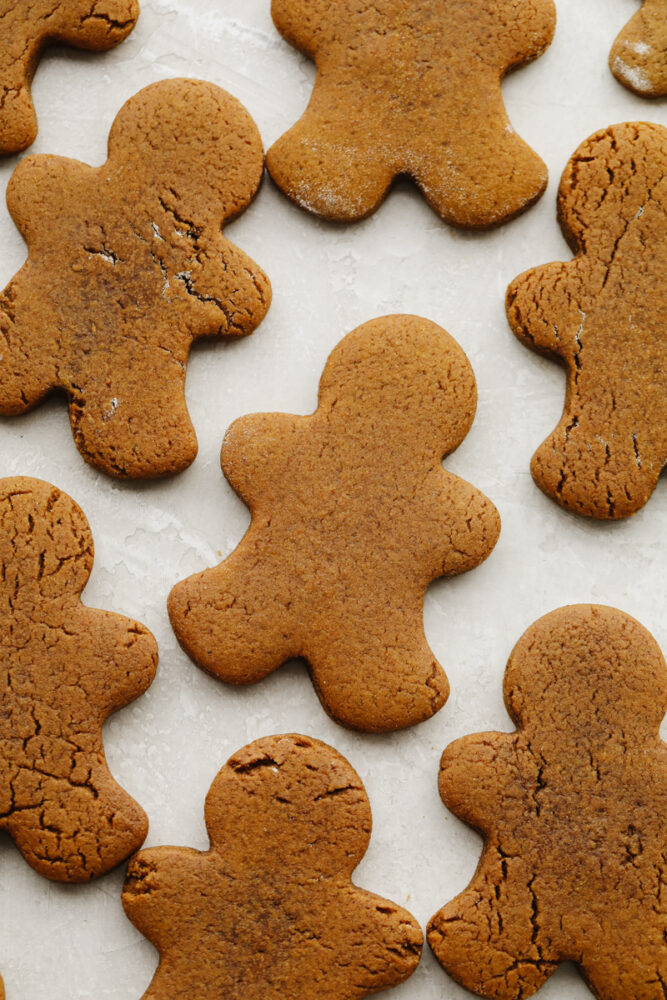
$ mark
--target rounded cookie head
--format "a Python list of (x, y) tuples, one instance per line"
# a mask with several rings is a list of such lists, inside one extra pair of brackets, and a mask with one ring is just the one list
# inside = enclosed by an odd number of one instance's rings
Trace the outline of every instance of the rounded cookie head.
[(581, 605), (561, 608), (541, 618), (529, 628), (516, 645), (509, 659), (504, 683), (505, 701), (512, 717), (519, 725), (546, 733), (573, 732), (580, 725), (590, 738), (599, 738), (602, 742), (621, 734), (623, 739), (641, 742), (656, 734), (667, 710), (667, 667), (660, 649), (652, 635), (636, 620), (612, 608), (592, 605)]

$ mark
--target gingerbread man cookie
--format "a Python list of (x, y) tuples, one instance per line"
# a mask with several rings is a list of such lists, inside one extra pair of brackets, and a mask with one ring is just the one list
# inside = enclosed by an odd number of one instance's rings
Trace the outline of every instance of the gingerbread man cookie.
[(472, 424), (476, 402), (475, 378), (464, 352), (439, 326), (414, 316), (391, 316), (369, 322), (346, 336), (329, 357), (320, 384), (318, 409), (313, 415), (257, 414), (237, 420), (228, 431), (222, 447), (222, 471), (252, 512), (252, 524), (238, 548), (222, 564), (177, 584), (169, 598), (170, 619), (180, 643), (198, 664), (227, 682), (242, 684), (257, 682), (292, 656), (307, 659), (322, 704), (334, 719), (352, 728), (376, 732), (399, 729), (430, 718), (444, 703), (449, 692), (446, 677), (425, 641), (423, 622), (424, 591), (434, 578), (471, 570), (489, 555), (500, 533), (498, 512), (481, 492), (442, 468), (441, 459), (460, 444)]
[(667, 0), (643, 0), (642, 7), (619, 34), (610, 53), (610, 67), (617, 80), (640, 96), (658, 97), (667, 95)]
[(30, 87), (41, 54), (45, 46), (53, 42), (65, 43), (83, 49), (102, 51), (110, 49), (122, 42), (134, 28), (139, 14), (138, 0), (0, 0), (0, 153), (15, 153), (31, 145), (37, 134), (37, 122)]
[(397, 905), (354, 886), (350, 877), (367, 850), (371, 828), (370, 807), (361, 780), (346, 760), (327, 745), (302, 736), (290, 735), (260, 739), (235, 754), (218, 774), (207, 797), (205, 815), (211, 846), (206, 853), (186, 848), (165, 847), (142, 851), (130, 863), (122, 900), (128, 917), (159, 951), (162, 959), (144, 1000), (196, 1000), (217, 996), (238, 1000), (306, 1000), (313, 997), (354, 1000), (406, 980), (418, 965), (423, 938), (415, 918)]
[(572, 261), (547, 265), (524, 273), (508, 287), (507, 316), (514, 333), (531, 349), (560, 358), (567, 368), (567, 388), (564, 411), (558, 426), (536, 453), (531, 464), (534, 480), (547, 495), (568, 509), (591, 517), (612, 519), (632, 515), (646, 503), (654, 489), (667, 458), (667, 154), (667, 129), (658, 125), (631, 122), (598, 132), (581, 145), (565, 169), (559, 192), (559, 215), (564, 234), (576, 256)]
[(114, 477), (152, 477), (178, 472), (193, 462), (198, 446), (186, 406), (184, 390), (188, 353), (194, 338), (205, 336), (241, 337), (254, 331), (271, 302), (269, 281), (251, 260), (222, 236), (220, 224), (239, 215), (254, 197), (262, 175), (262, 143), (252, 119), (235, 99), (210, 83), (176, 79), (154, 84), (133, 97), (120, 111), (110, 132), (108, 161), (99, 168), (54, 156), (27, 157), (14, 172), (7, 194), (9, 208), (29, 247), (28, 261), (0, 297), (0, 414), (13, 415), (29, 409), (53, 388), (66, 391), (75, 442), (86, 461)]
[(318, 74), (310, 103), (302, 119), (267, 152), (267, 167), (276, 184), (302, 208), (331, 221), (354, 221), (368, 216), (379, 206), (397, 175), (411, 176), (433, 209), (448, 223), (473, 228), (496, 226), (525, 210), (541, 196), (547, 184), (547, 167), (514, 131), (508, 119), (500, 90), (504, 74), (540, 56), (553, 38), (556, 12), (552, 0), (331, 0), (272, 0), (273, 21), (288, 42), (316, 61)]
[(93, 542), (88, 524), (80, 508), (65, 494), (45, 482), (28, 478), (0, 479), (0, 647), (2, 651), (0, 734), (0, 828), (8, 832), (29, 864), (43, 876), (57, 881), (84, 882), (105, 873), (132, 854), (144, 841), (148, 826), (144, 812), (112, 778), (103, 752), (102, 725), (107, 717), (145, 692), (154, 677), (158, 652), (152, 634), (142, 625), (113, 613), (86, 608), (79, 599), (93, 565)]
[(577, 962), (595, 996), (600, 1000), (663, 1000), (667, 983), (667, 826), (667, 746), (659, 738), (659, 728), (667, 707), (667, 668), (655, 640), (636, 620), (612, 608), (587, 605), (561, 608), (531, 626), (514, 649), (508, 664), (504, 689), (507, 708), (518, 729), (513, 733), (486, 733), (457, 740), (443, 754), (439, 787), (446, 806), (485, 835), (485, 848), (471, 885), (431, 920), (428, 941), (444, 968), (462, 985), (481, 996), (498, 1000), (515, 1000), (533, 995), (564, 960)]

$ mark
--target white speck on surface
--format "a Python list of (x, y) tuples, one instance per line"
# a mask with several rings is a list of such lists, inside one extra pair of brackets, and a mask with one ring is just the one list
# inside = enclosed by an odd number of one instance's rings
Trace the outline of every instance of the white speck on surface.
[(652, 85), (649, 77), (645, 70), (638, 66), (630, 66), (618, 56), (614, 60), (613, 67), (615, 73), (637, 90), (642, 91), (649, 91)]

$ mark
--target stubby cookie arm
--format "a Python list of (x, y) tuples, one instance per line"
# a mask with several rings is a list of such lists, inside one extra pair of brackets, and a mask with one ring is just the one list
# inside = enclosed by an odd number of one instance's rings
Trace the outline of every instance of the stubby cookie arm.
[(331, 28), (325, 29), (325, 25), (332, 20), (332, 4), (327, 0), (272, 0), (271, 13), (275, 26), (288, 43), (312, 58), (316, 58), (319, 46), (331, 35)]
[(518, 277), (509, 285), (506, 295), (506, 311), (509, 324), (513, 332), (525, 345), (542, 354), (557, 355), (566, 360), (571, 360), (580, 348), (577, 338), (586, 314), (578, 276), (580, 264), (576, 261), (556, 262), (527, 271)]
[(90, 0), (69, 1), (65, 3), (58, 3), (49, 20), (48, 37), (80, 48), (101, 51), (110, 49), (121, 43), (135, 27), (139, 14), (139, 0), (98, 0), (91, 6)]
[(466, 736), (449, 745), (441, 757), (439, 780), (439, 790), (444, 803), (458, 817), (479, 831), (489, 832), (496, 829), (499, 816), (506, 808), (505, 804), (509, 795), (520, 806), (524, 798), (516, 770), (517, 764), (513, 734), (493, 732)]
[(282, 489), (281, 483), (290, 478), (284, 458), (287, 441), (291, 444), (288, 452), (294, 456), (297, 463), (301, 436), (307, 428), (306, 419), (283, 413), (258, 413), (243, 416), (232, 423), (225, 434), (221, 450), (221, 467), (226, 478), (239, 497), (245, 501), (253, 513), (261, 504), (260, 498), (267, 495), (274, 496)]
[(492, 0), (492, 4), (484, 1), (480, 6), (484, 8), (483, 15), (492, 20), (488, 34), (487, 58), (491, 61), (500, 60), (500, 69), (503, 75), (515, 68), (537, 59), (542, 54), (552, 41), (556, 26), (556, 8), (553, 0), (529, 0), (518, 5), (512, 0)]
[(180, 936), (187, 920), (185, 893), (191, 891), (194, 883), (205, 879), (207, 854), (192, 849), (183, 847), (159, 847), (141, 851), (130, 861), (121, 899), (123, 907), (128, 917), (141, 933), (145, 936), (159, 949), (167, 948)]
[(480, 491), (464, 480), (439, 467), (429, 475), (415, 498), (415, 505), (421, 509), (425, 527), (420, 533), (422, 546), (426, 549), (427, 563), (427, 584), (437, 577), (455, 575), (473, 569), (486, 559), (492, 551), (500, 535), (500, 517), (493, 503)]
[[(351, 885), (346, 890), (339, 911), (345, 914), (344, 926), (345, 939), (336, 945), (340, 950), (341, 963), (349, 963), (350, 971), (354, 978), (355, 987), (365, 993), (375, 992), (402, 983), (413, 974), (419, 962), (423, 945), (423, 934), (420, 926), (411, 914), (395, 903)], [(363, 942), (363, 954), (360, 954), (359, 942)]]

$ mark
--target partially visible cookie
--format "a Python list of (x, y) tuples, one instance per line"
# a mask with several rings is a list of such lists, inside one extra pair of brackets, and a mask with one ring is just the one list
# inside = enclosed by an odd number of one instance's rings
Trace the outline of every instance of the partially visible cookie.
[(609, 61), (612, 72), (619, 82), (640, 96), (659, 97), (667, 95), (667, 0), (643, 0), (642, 7), (619, 34), (612, 48)]
[(541, 196), (547, 184), (547, 167), (515, 132), (508, 119), (501, 94), (502, 76), (540, 56), (552, 40), (557, 16), (551, 0), (335, 0), (271, 0), (274, 23), (286, 40), (315, 61), (318, 73), (310, 103), (302, 118), (267, 151), (267, 167), (275, 183), (300, 207), (331, 221), (356, 221), (369, 215), (379, 206), (397, 175), (413, 177), (432, 208), (448, 223), (473, 228), (496, 226), (525, 210)]
[(562, 360), (567, 368), (567, 391), (560, 424), (536, 452), (531, 465), (534, 480), (549, 497), (570, 510), (593, 518), (610, 519), (625, 517), (638, 511), (649, 499), (667, 459), (667, 128), (650, 123), (626, 123), (598, 132), (581, 144), (565, 169), (559, 191), (558, 211), (563, 232), (576, 256), (573, 261), (554, 263), (525, 272), (510, 285), (507, 295), (507, 313), (512, 330), (527, 347)]
[(252, 511), (252, 525), (236, 550), (219, 566), (191, 577), (174, 587), (168, 602), (172, 625), (183, 648), (203, 668), (230, 683), (256, 683), (291, 657), (305, 657), (322, 704), (332, 717), (346, 726), (374, 733), (399, 729), (430, 718), (445, 702), (449, 690), (446, 677), (425, 640), (423, 621), (424, 592), (433, 578), (465, 572), (479, 565), (493, 550), (501, 525), (494, 505), (477, 489), (443, 469), (441, 459), (460, 444), (471, 426), (477, 401), (473, 371), (461, 347), (437, 325), (418, 317), (396, 315), (374, 320), (348, 334), (329, 356), (320, 384), (318, 409), (313, 415), (257, 414), (237, 420), (227, 432), (222, 449), (222, 468), (231, 485)]
[(46, 44), (58, 42), (89, 50), (102, 51), (110, 49), (122, 42), (134, 28), (139, 14), (138, 0), (0, 0), (0, 153), (15, 153), (31, 145), (37, 134), (37, 122), (30, 87), (41, 54)]
[(431, 919), (428, 941), (443, 967), (463, 986), (482, 997), (510, 1000), (532, 996), (563, 961), (576, 961), (597, 1000), (664, 1000), (667, 981), (667, 745), (660, 740), (659, 729), (667, 708), (667, 667), (655, 640), (638, 622), (622, 612), (606, 607), (585, 605), (563, 608), (542, 618), (528, 629), (511, 654), (505, 678), (505, 702), (518, 731), (464, 737), (447, 748), (442, 759), (439, 788), (446, 806), (485, 835), (485, 847), (470, 886)]
[(157, 662), (156, 642), (145, 626), (115, 614), (84, 607), (79, 598), (93, 565), (93, 543), (88, 524), (80, 508), (64, 493), (43, 481), (26, 478), (0, 479), (0, 761), (0, 829), (8, 832), (29, 864), (42, 876), (62, 882), (83, 882), (104, 874), (136, 851), (147, 835), (147, 818), (136, 802), (114, 781), (105, 759), (102, 738), (103, 720), (144, 692), (153, 680)]
[(332, 748), (307, 737), (288, 735), (257, 740), (234, 755), (217, 776), (207, 797), (205, 815), (211, 846), (206, 853), (187, 848), (165, 847), (141, 851), (130, 863), (122, 899), (128, 917), (160, 952), (160, 964), (144, 1000), (191, 1000), (222, 996), (230, 1000), (354, 1000), (406, 980), (418, 966), (423, 934), (412, 916), (397, 905), (354, 886), (350, 877), (368, 848), (371, 828), (370, 807), (361, 780), (346, 760)]
[(87, 462), (116, 477), (154, 477), (179, 472), (194, 460), (198, 446), (185, 401), (186, 366), (191, 345), (197, 337), (239, 337), (251, 333), (265, 315), (271, 298), (269, 281), (259, 268), (221, 234), (221, 225), (239, 215), (255, 196), (263, 171), (262, 145), (256, 126), (241, 104), (220, 88), (204, 82), (176, 78), (151, 85), (132, 97), (121, 109), (110, 131), (108, 161), (97, 169), (70, 159), (44, 155), (25, 158), (11, 177), (7, 195), (9, 209), (29, 248), (27, 263), (0, 296), (0, 414), (22, 414), (54, 388), (66, 391), (75, 443)]

